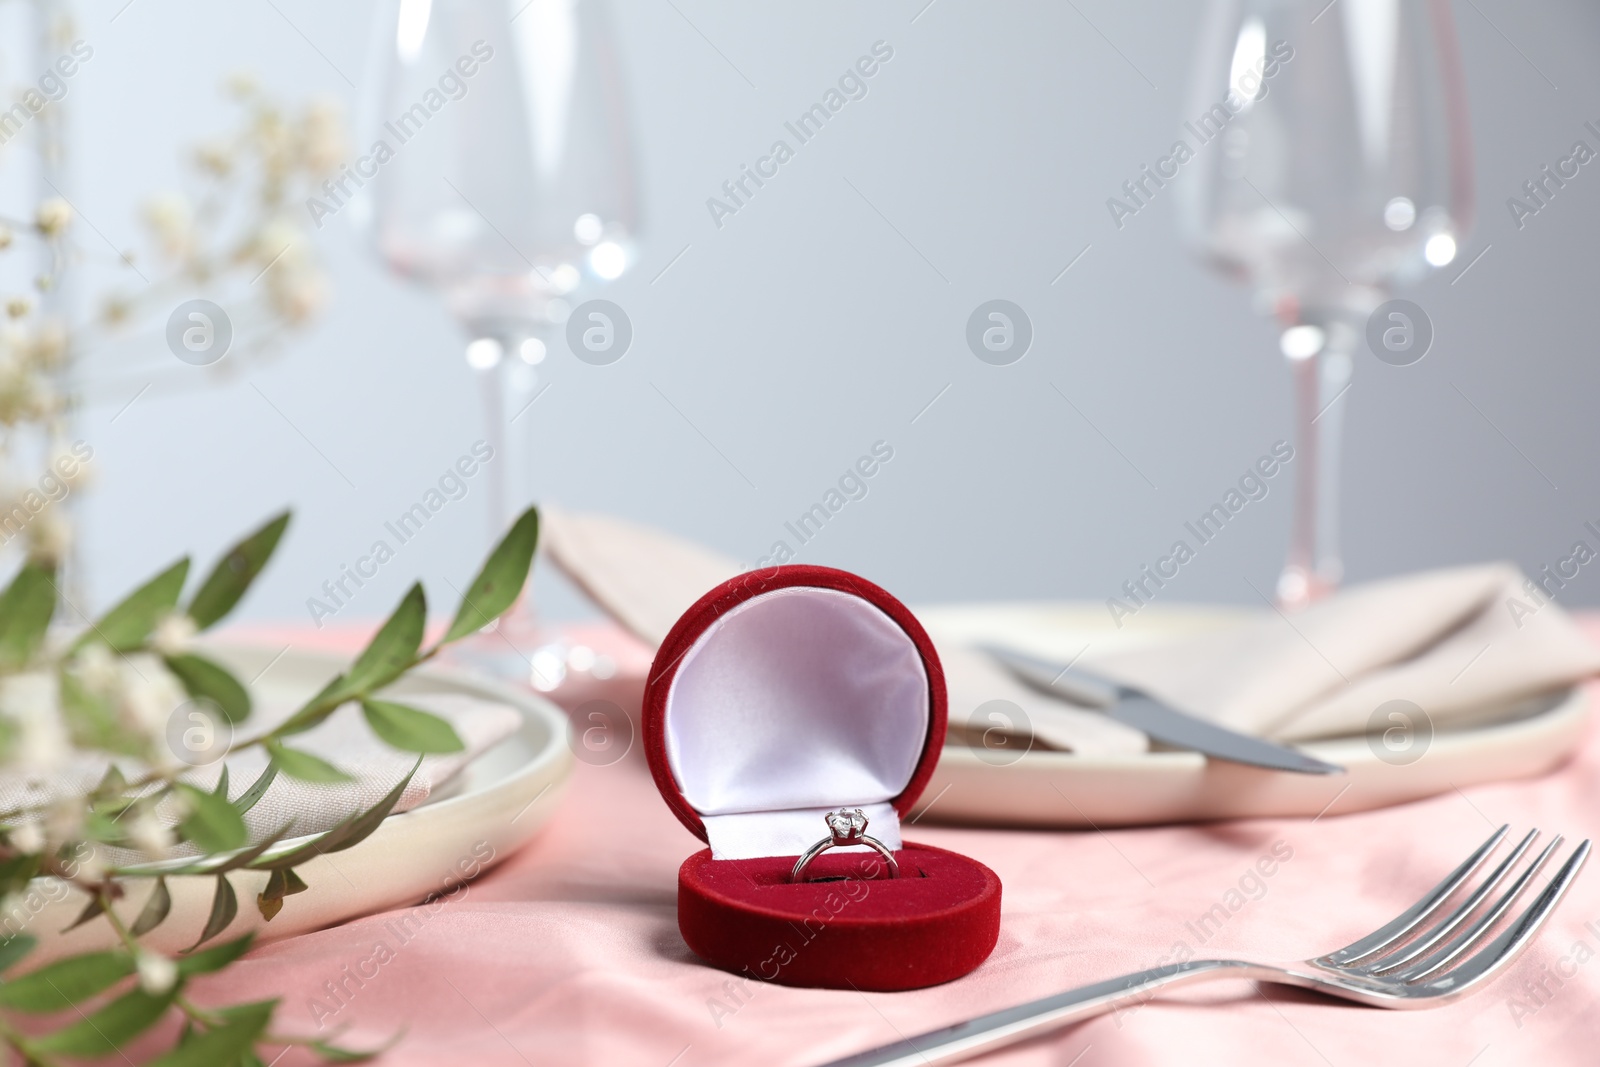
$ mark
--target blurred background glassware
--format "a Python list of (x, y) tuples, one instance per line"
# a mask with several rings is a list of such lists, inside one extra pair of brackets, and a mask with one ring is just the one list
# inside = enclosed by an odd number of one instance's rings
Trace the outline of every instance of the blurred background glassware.
[(1351, 382), (1352, 356), (1364, 338), (1366, 320), (1394, 288), (1454, 261), (1473, 214), (1472, 156), (1464, 86), (1453, 18), (1445, 0), (1213, 0), (1204, 28), (1184, 136), (1195, 148), (1194, 175), (1179, 183), (1180, 210), (1190, 239), (1211, 266), (1254, 287), (1260, 309), (1275, 314), (1283, 327), (1281, 349), (1291, 368), (1296, 412), (1296, 488), (1289, 553), (1276, 590), (1281, 605), (1300, 607), (1335, 588), (1343, 576), (1337, 519), (1342, 395)]
[[(436, 291), (467, 334), (464, 357), (483, 382), (488, 442), (495, 448), (488, 504), (496, 537), (531, 494), (526, 408), (536, 395), (538, 366), (573, 307), (636, 263), (640, 197), (624, 75), (606, 0), (380, 0), (358, 129), (358, 151), (377, 157), (376, 142), (388, 144), (393, 156), (367, 165), (352, 213), (380, 259), (398, 274)], [(526, 603), (503, 618), (499, 634), (477, 639), (474, 658), (499, 673), (552, 689), (551, 678), (530, 666), (535, 630)]]

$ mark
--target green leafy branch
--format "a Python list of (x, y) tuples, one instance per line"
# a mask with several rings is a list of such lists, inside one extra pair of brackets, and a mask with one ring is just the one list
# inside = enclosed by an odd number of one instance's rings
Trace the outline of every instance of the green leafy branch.
[[(233, 610), (271, 559), (290, 519), (281, 513), (231, 547), (184, 603), (189, 559), (179, 560), (139, 587), (64, 645), (49, 636), (59, 596), (52, 569), (36, 561), (25, 564), (0, 596), (0, 692), (21, 678), (50, 683), (60, 698), (56, 710), (74, 750), (108, 753), (114, 760), (96, 787), (72, 801), (80, 818), (71, 836), (41, 840), (39, 825), (61, 816), (60, 797), (0, 814), (0, 895), (21, 892), (39, 874), (61, 877), (90, 898), (68, 930), (102, 917), (117, 932), (120, 948), (66, 957), (21, 977), (0, 979), (0, 1039), (36, 1065), (108, 1054), (176, 1010), (185, 1020), (180, 1042), (155, 1063), (163, 1066), (259, 1063), (258, 1046), (303, 1045), (327, 1060), (350, 1063), (374, 1055), (269, 1031), (275, 1000), (215, 1009), (199, 1007), (184, 994), (189, 979), (224, 968), (248, 949), (252, 935), (210, 945), (236, 921), (240, 905), (229, 875), (238, 871), (267, 872), (255, 906), (271, 922), (289, 898), (309, 888), (296, 869), (319, 856), (353, 847), (372, 834), (392, 811), (426, 755), (461, 751), (462, 742), (446, 719), (381, 696), (383, 690), (457, 641), (491, 624), (513, 604), (528, 575), (538, 536), (538, 512), (530, 507), (490, 552), (441, 638), (425, 647), (427, 604), (421, 584), (413, 585), (354, 662), (276, 727), (232, 747), (233, 752), (259, 746), (269, 755), (265, 771), (233, 798), (226, 763), (209, 791), (181, 778), (186, 770), (159, 758), (165, 731), (126, 714), (161, 687), (141, 671), (165, 672), (177, 696), (205, 702), (230, 724), (244, 723), (252, 711), (249, 690), (226, 667), (189, 647), (192, 635), (212, 628)], [(244, 818), (279, 775), (316, 784), (351, 780), (339, 767), (288, 742), (354, 702), (376, 737), (418, 757), (409, 772), (375, 804), (304, 840), (289, 841), (290, 823), (251, 843)], [(169, 877), (214, 877), (212, 905), (198, 940), (174, 961), (144, 948), (138, 942), (168, 919), (172, 904)], [(99, 846), (145, 849), (162, 801), (182, 811), (174, 835), (201, 853), (182, 861), (149, 860), (121, 865), (100, 859)], [(0, 706), (0, 758), (9, 759), (38, 742)], [(14, 1015), (53, 1012), (78, 1007), (78, 1021), (41, 1035), (17, 1025)], [(131, 925), (114, 910), (130, 879), (150, 882), (150, 892)], [(23, 962), (36, 942), (20, 934), (0, 943), (0, 974)], [(140, 759), (148, 769), (128, 778), (115, 758)], [(78, 1006), (99, 999), (92, 1013)]]

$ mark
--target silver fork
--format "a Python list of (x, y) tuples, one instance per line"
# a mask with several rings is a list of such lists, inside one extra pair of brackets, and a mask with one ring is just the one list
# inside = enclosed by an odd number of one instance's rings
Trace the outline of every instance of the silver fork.
[(1450, 875), (1409, 909), (1375, 932), (1333, 952), (1298, 963), (1277, 965), (1228, 960), (1195, 960), (1142, 971), (988, 1014), (833, 1062), (824, 1067), (919, 1067), (956, 1061), (1026, 1039), (1057, 1027), (1149, 999), (1156, 989), (1225, 978), (1264, 981), (1317, 990), (1374, 1007), (1409, 1010), (1443, 1005), (1479, 987), (1515, 960), (1529, 944), (1576, 877), (1590, 851), (1590, 840), (1582, 842), (1533, 901), (1494, 938), (1468, 958), (1461, 958), (1495, 927), (1563, 842), (1559, 835), (1485, 908), (1495, 888), (1504, 882), (1540, 833), (1532, 830), (1448, 915), (1431, 919), (1465, 885), (1505, 838), (1509, 827), (1502, 826)]

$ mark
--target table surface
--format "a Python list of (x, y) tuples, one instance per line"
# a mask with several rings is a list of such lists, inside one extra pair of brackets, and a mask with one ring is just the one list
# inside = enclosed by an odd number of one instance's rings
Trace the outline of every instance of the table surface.
[[(402, 909), (264, 946), (196, 989), (196, 1000), (216, 1004), (281, 996), (277, 1028), (369, 1047), (405, 1035), (375, 1062), (387, 1067), (580, 1063), (689, 1067), (704, 1064), (812, 1065), (978, 1014), (1182, 956), (1285, 960), (1316, 956), (1378, 927), (1426, 891), (1503, 822), (1519, 833), (1535, 826), (1575, 842), (1600, 830), (1600, 727), (1591, 727), (1579, 752), (1560, 770), (1537, 780), (1474, 787), (1384, 811), (1341, 815), (1336, 804), (1316, 820), (1263, 820), (1097, 832), (970, 829), (917, 824), (908, 837), (970, 855), (992, 867), (1004, 885), (1002, 931), (995, 952), (975, 973), (945, 986), (891, 995), (749, 984), (699, 962), (676, 928), (676, 868), (700, 843), (666, 810), (637, 749), (610, 766), (577, 765), (563, 808), (535, 842), (436, 906)], [(974, 1062), (1051, 1067), (1222, 1062), (1335, 1065), (1381, 1062), (1482, 1067), (1534, 1063), (1593, 1063), (1600, 1028), (1600, 874), (1588, 871), (1519, 964), (1480, 992), (1458, 1003), (1429, 1011), (1385, 1013), (1279, 987), (1232, 982), (1172, 993), (1130, 1012), (1100, 1017)], [(619, 635), (590, 631), (591, 643), (627, 644)], [(291, 1051), (278, 1067), (309, 1061)], [(1585, 623), (1599, 637), (1600, 618)]]

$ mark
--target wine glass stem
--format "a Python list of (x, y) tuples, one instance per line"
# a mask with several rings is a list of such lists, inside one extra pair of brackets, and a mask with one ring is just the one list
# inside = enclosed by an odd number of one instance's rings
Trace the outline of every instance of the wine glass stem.
[[(1284, 577), (1292, 581), (1294, 575), (1306, 576), (1310, 574), (1315, 546), (1317, 520), (1317, 465), (1318, 443), (1315, 422), (1318, 394), (1317, 356), (1291, 359), (1295, 408), (1295, 447), (1298, 470), (1296, 478), (1290, 543)], [(1296, 592), (1280, 583), (1280, 599), (1295, 600)]]
[(1319, 358), (1319, 412), (1315, 418), (1319, 437), (1318, 458), (1318, 487), (1315, 571), (1324, 592), (1330, 592), (1338, 586), (1343, 576), (1341, 545), (1341, 503), (1340, 498), (1344, 410), (1347, 402), (1343, 397), (1351, 382), (1352, 358), (1346, 342), (1351, 335), (1349, 330), (1340, 330), (1336, 336), (1337, 344), (1326, 347)]
[(507, 507), (508, 485), (507, 467), (511, 459), (507, 454), (506, 442), (505, 387), (502, 360), (495, 365), (478, 371), (484, 407), (485, 440), (491, 449), (492, 457), (487, 487), (488, 527), (493, 541), (506, 526), (508, 521)]
[[(521, 337), (509, 336), (502, 340), (503, 357), (494, 365), (479, 371), (485, 414), (485, 440), (493, 450), (487, 487), (490, 542), (497, 542), (520, 511), (530, 489), (531, 450), (527, 445), (528, 429), (532, 421), (531, 406), (537, 374), (515, 354), (519, 349)], [(518, 647), (530, 640), (534, 627), (529, 581), (497, 625), (503, 637)]]
[(1351, 362), (1345, 329), (1330, 329), (1328, 342), (1314, 355), (1290, 358), (1296, 413), (1296, 480), (1290, 546), (1277, 591), (1281, 605), (1296, 609), (1323, 597), (1336, 588), (1343, 574), (1339, 548), (1339, 469), (1343, 395), (1350, 382)]

